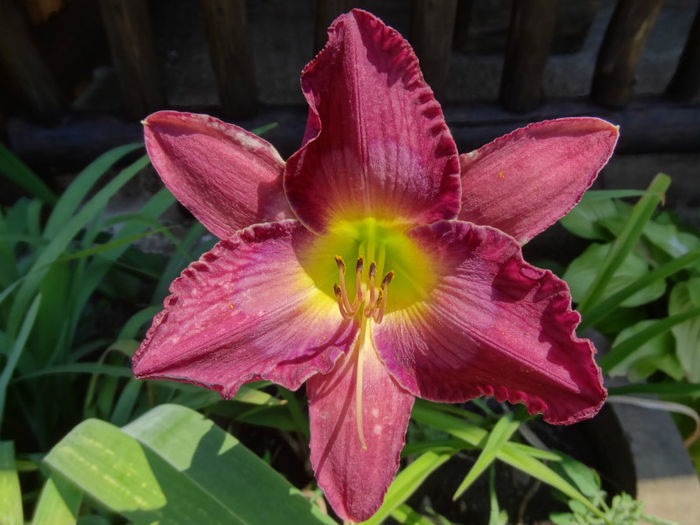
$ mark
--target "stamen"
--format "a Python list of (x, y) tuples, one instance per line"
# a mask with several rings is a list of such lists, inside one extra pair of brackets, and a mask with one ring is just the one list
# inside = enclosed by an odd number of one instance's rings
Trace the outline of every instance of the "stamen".
[(355, 345), (355, 349), (357, 353), (356, 358), (357, 359), (356, 363), (357, 367), (356, 372), (356, 398), (355, 411), (357, 431), (360, 443), (363, 450), (367, 450), (367, 447), (363, 432), (362, 401), (363, 371), (363, 350), (367, 320), (363, 319)]
[(346, 308), (344, 304), (342, 291), (338, 284), (334, 284), (333, 287), (334, 291), (338, 304), (341, 315), (344, 319), (349, 319), (353, 316)]
[(363, 257), (358, 257), (356, 264), (356, 288), (355, 299), (353, 303), (353, 308), (356, 310), (359, 306), (363, 298), (362, 286), (361, 286), (363, 266)]
[(378, 324), (382, 322), (386, 306), (387, 290), (388, 286), (394, 278), (394, 272), (390, 270), (385, 276), (382, 283), (379, 293), (379, 297), (375, 306), (373, 320)]
[(345, 280), (346, 266), (341, 256), (335, 255), (335, 261), (339, 270), (339, 284), (340, 286), (342, 303), (346, 311), (350, 313), (354, 313), (355, 309), (350, 303), (348, 297)]
[(369, 301), (370, 307), (374, 305), (376, 299), (375, 290), (375, 285), (376, 263), (372, 261), (369, 268), (369, 281), (370, 297)]

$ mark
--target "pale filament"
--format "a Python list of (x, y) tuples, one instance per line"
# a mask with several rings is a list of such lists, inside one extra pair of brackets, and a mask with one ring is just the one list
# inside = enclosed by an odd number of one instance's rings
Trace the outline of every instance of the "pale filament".
[[(363, 258), (359, 257), (356, 262), (355, 277), (355, 297), (352, 304), (349, 299), (346, 283), (346, 265), (341, 256), (336, 255), (335, 259), (339, 272), (339, 283), (334, 284), (334, 292), (342, 318), (349, 319), (354, 317), (359, 310), (365, 296), (362, 285)], [(372, 319), (377, 323), (382, 322), (386, 306), (388, 284), (394, 279), (394, 272), (390, 271), (384, 277), (379, 288), (376, 284), (376, 263), (372, 261), (368, 270), (368, 287), (369, 297), (363, 308), (363, 316), (368, 319)]]

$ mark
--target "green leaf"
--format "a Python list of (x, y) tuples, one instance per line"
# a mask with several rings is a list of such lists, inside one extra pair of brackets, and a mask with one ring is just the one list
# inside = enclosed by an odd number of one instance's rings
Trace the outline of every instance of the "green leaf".
[(625, 300), (634, 294), (658, 280), (663, 279), (695, 264), (700, 260), (700, 249), (696, 249), (670, 261), (645, 274), (618, 291), (610, 295), (592, 308), (586, 313), (579, 327), (580, 332), (591, 326), (595, 326), (598, 322), (614, 311)]
[[(674, 348), (672, 335), (668, 332), (664, 332), (640, 345), (622, 361), (607, 371), (609, 376), (628, 376), (631, 381), (638, 381), (646, 378), (659, 368), (652, 365), (656, 360), (661, 366), (663, 356), (672, 354)], [(612, 346), (617, 346), (629, 338), (642, 331), (655, 323), (655, 320), (645, 320), (622, 330), (613, 341)], [(672, 370), (673, 376), (677, 375), (676, 371)], [(675, 379), (681, 379), (682, 375), (681, 369), (681, 376)]]
[(113, 149), (101, 155), (80, 172), (68, 187), (61, 195), (48, 220), (44, 232), (44, 238), (51, 239), (57, 235), (61, 229), (67, 226), (69, 222), (85, 197), (100, 178), (116, 163), (130, 153), (144, 145), (140, 144), (128, 144)]
[(509, 412), (500, 418), (488, 436), (483, 446), (482, 451), (474, 464), (466, 476), (453, 495), (453, 501), (460, 497), (467, 489), (494, 461), (498, 453), (509, 440), (521, 423), (518, 421), (514, 421), (512, 412)]
[[(700, 382), (700, 315), (673, 326), (671, 330), (675, 339), (677, 356), (689, 380), (693, 382)], [(678, 283), (671, 292), (669, 299), (669, 316), (679, 315), (700, 307), (700, 278), (694, 278), (684, 282)]]
[(83, 495), (81, 491), (58, 474), (54, 472), (45, 483), (35, 509), (32, 525), (71, 525), (76, 523), (78, 511), (81, 503)]
[(15, 463), (14, 448), (12, 441), (0, 441), (0, 516), (3, 525), (23, 525), (24, 521), (23, 518), (22, 497)]
[[(527, 453), (520, 447), (516, 447), (514, 443), (506, 443), (496, 455), (498, 459), (552, 486), (570, 498), (579, 502), (598, 515), (603, 515), (600, 511), (572, 485), (551, 469)], [(486, 435), (486, 430), (467, 423), (457, 418), (432, 408), (430, 404), (423, 402), (416, 402), (413, 409), (412, 416), (414, 420), (436, 427), (475, 446), (479, 445)]]
[(508, 521), (508, 517), (505, 511), (501, 511), (498, 502), (495, 486), (495, 469), (492, 464), (489, 469), (489, 492), (490, 508), (488, 525), (507, 525)]
[(649, 220), (654, 210), (663, 197), (672, 180), (667, 175), (659, 173), (653, 180), (648, 189), (648, 194), (641, 198), (634, 207), (622, 231), (618, 236), (595, 279), (579, 304), (578, 309), (582, 312), (586, 312), (600, 301), (616, 271), (623, 263), (638, 241), (644, 227)]
[(653, 221), (648, 222), (643, 231), (643, 235), (647, 239), (655, 246), (673, 258), (680, 257), (692, 251), (696, 251), (700, 250), (700, 238), (696, 235), (679, 231), (675, 225), (671, 224), (659, 224)]
[(126, 384), (121, 393), (110, 419), (111, 423), (117, 426), (122, 426), (128, 422), (135, 405), (138, 400), (138, 396), (143, 382), (135, 379), (130, 379)]
[(388, 515), (406, 501), (425, 480), (434, 471), (451, 457), (454, 453), (444, 453), (440, 454), (430, 451), (423, 454), (401, 471), (390, 485), (382, 505), (374, 515), (363, 523), (364, 525), (377, 524), (381, 523)]
[[(612, 249), (613, 244), (591, 244), (580, 256), (573, 260), (563, 275), (563, 279), (569, 284), (573, 300), (581, 303), (587, 293)], [(631, 284), (636, 283), (648, 276), (650, 266), (642, 259), (630, 251), (622, 264), (610, 278), (606, 288), (601, 295), (601, 302), (609, 298), (619, 291), (625, 289)], [(665, 280), (657, 279), (649, 282), (643, 287), (636, 290), (619, 303), (619, 306), (629, 307), (638, 306), (652, 301), (662, 296), (665, 291)]]
[(599, 364), (606, 373), (625, 359), (639, 347), (651, 339), (669, 330), (674, 326), (683, 322), (700, 316), (700, 306), (693, 309), (652, 322), (649, 326), (632, 336), (612, 347), (610, 351), (599, 360)]
[(700, 383), (674, 382), (667, 382), (663, 383), (637, 383), (620, 386), (607, 387), (609, 396), (618, 395), (648, 393), (667, 396), (700, 397)]
[(17, 157), (0, 141), (0, 173), (26, 191), (31, 195), (50, 205), (56, 204), (57, 196), (49, 188), (28, 166)]
[(171, 523), (228, 523), (251, 524), (288, 523), (335, 523), (306, 500), (295, 488), (233, 437), (196, 412), (178, 405), (160, 405), (122, 429), (98, 420), (86, 420), (76, 427), (50, 451), (45, 460), (51, 469), (61, 473), (85, 492), (111, 510), (138, 524), (156, 521)]
[(7, 389), (18, 361), (25, 347), (27, 339), (34, 324), (41, 301), (41, 295), (37, 295), (34, 299), (24, 319), (19, 333), (13, 344), (4, 367), (0, 376), (0, 426), (3, 422), (3, 418)]
[(398, 523), (406, 525), (435, 525), (436, 522), (414, 511), (411, 507), (406, 504), (402, 504), (391, 511), (390, 516), (398, 522)]
[(580, 237), (593, 240), (606, 240), (610, 238), (610, 234), (598, 223), (603, 219), (618, 215), (618, 211), (613, 201), (607, 197), (604, 199), (594, 199), (587, 197), (591, 192), (584, 193), (584, 198), (567, 215), (560, 219), (560, 223), (570, 232)]
[(50, 243), (37, 258), (25, 279), (21, 284), (13, 305), (8, 323), (9, 333), (14, 334), (24, 315), (27, 304), (36, 291), (38, 284), (50, 265), (63, 253), (70, 242), (81, 229), (104, 208), (111, 197), (143, 168), (148, 164), (148, 156), (143, 156), (123, 170), (103, 188), (74, 216), (51, 239)]

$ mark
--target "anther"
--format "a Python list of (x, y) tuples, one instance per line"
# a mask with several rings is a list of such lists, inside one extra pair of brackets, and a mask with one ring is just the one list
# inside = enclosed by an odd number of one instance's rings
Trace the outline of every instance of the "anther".
[(345, 278), (346, 266), (341, 256), (337, 255), (334, 258), (339, 270), (339, 284), (341, 293), (340, 297), (342, 304), (346, 311), (350, 314), (354, 313), (354, 309), (355, 310), (349, 301), (347, 292), (346, 287)]
[(369, 268), (369, 284), (370, 298), (369, 300), (370, 308), (373, 307), (376, 300), (375, 287), (376, 263), (372, 261)]
[(352, 316), (344, 304), (343, 296), (341, 288), (338, 284), (334, 284), (333, 287), (334, 293), (336, 297), (341, 315), (343, 318), (348, 319), (352, 317)]
[(363, 298), (362, 285), (363, 258), (359, 257), (356, 262), (355, 278), (356, 288), (355, 295), (355, 299), (353, 303), (353, 308), (356, 310), (359, 306)]

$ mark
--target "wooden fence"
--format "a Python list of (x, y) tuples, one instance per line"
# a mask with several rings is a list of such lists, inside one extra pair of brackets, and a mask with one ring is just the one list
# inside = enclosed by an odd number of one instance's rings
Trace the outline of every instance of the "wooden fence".
[[(651, 100), (635, 101), (632, 96), (633, 77), (643, 48), (663, 4), (663, 0), (618, 0), (600, 47), (588, 99), (544, 104), (542, 91), (543, 75), (556, 25), (556, 0), (517, 0), (513, 2), (498, 99), (476, 108), (446, 107), (444, 111), (461, 149), (472, 147), (525, 121), (568, 114), (597, 114), (623, 124), (623, 149), (630, 151), (698, 151), (700, 147), (700, 109), (696, 101), (700, 85), (700, 7), (696, 14), (673, 78), (664, 92)], [(283, 150), (297, 147), (304, 118), (303, 109), (259, 109), (245, 0), (201, 0), (212, 65), (217, 81), (221, 105), (219, 115), (244, 123), (278, 121), (284, 124), (274, 133)], [(152, 111), (168, 107), (161, 82), (147, 2), (143, 0), (98, 0), (113, 64), (117, 71), (127, 118), (138, 119)], [(44, 133), (22, 138), (21, 133), (31, 133), (33, 123), (25, 123), (18, 138), (16, 129), (8, 132), (15, 141), (39, 154), (41, 148), (79, 134), (90, 133), (89, 121), (72, 130), (58, 129), (53, 137), (41, 123), (66, 113), (65, 100), (35, 46), (24, 19), (14, 0), (0, 0), (0, 64), (17, 87), (26, 107), (30, 108)], [(425, 78), (439, 96), (450, 80), (448, 66), (454, 40), (467, 34), (471, 0), (414, 0), (407, 4), (412, 11), (409, 37), (419, 57)], [(322, 47), (329, 22), (338, 14), (359, 4), (345, 0), (316, 0), (315, 47)], [(120, 140), (134, 128), (122, 125), (99, 131), (107, 140)], [(105, 126), (96, 120), (94, 126)]]

